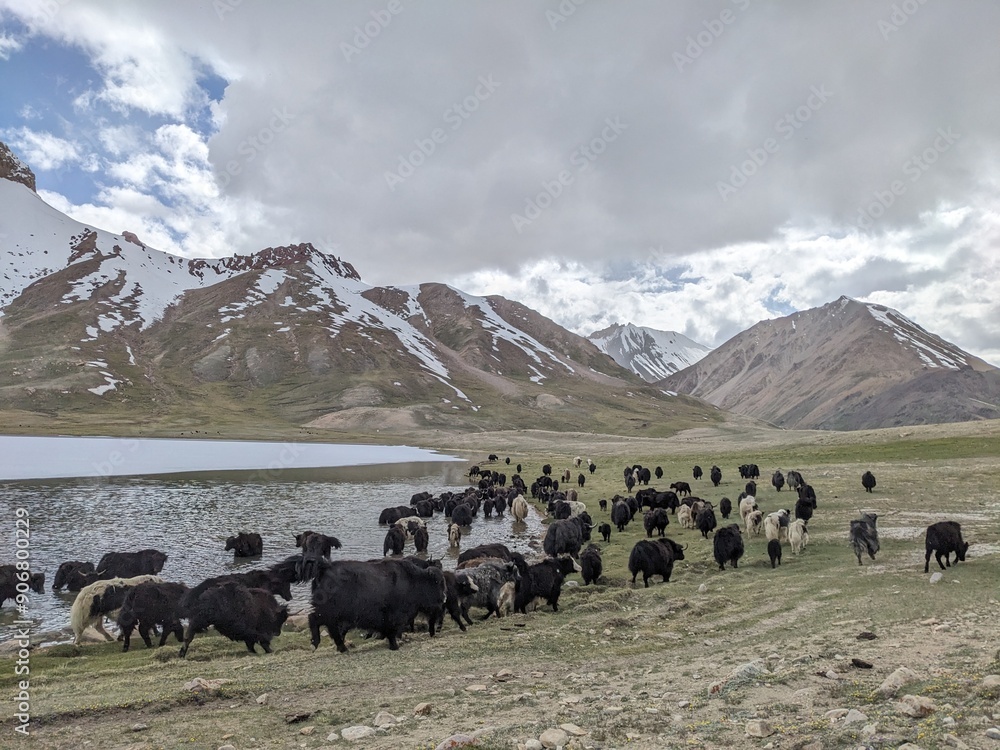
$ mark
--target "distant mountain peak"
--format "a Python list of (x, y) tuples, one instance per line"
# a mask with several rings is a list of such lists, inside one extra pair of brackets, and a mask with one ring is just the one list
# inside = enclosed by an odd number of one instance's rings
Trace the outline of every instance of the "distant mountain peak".
[(629, 323), (623, 324), (616, 323), (587, 336), (599, 349), (609, 355), (621, 366), (635, 373), (648, 382), (656, 382), (697, 362), (711, 350), (675, 331), (663, 331)]
[(786, 427), (800, 429), (865, 429), (898, 425), (996, 418), (999, 411), (994, 395), (1000, 390), (1000, 370), (935, 335), (892, 308), (842, 296), (832, 302), (780, 318), (763, 321), (727, 341), (694, 366), (664, 380), (660, 386), (703, 399), (719, 407)]
[(24, 162), (20, 160), (6, 144), (0, 141), (0, 179), (5, 179), (25, 185), (34, 192), (36, 191), (36, 182), (34, 173)]

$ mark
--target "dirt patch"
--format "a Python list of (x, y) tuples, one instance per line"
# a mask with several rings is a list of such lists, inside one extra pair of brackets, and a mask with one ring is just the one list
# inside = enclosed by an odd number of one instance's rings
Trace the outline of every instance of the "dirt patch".
[(418, 414), (423, 410), (419, 407), (393, 408), (358, 406), (323, 415), (307, 423), (306, 427), (343, 431), (377, 432), (383, 429), (390, 431), (416, 430), (419, 426)]

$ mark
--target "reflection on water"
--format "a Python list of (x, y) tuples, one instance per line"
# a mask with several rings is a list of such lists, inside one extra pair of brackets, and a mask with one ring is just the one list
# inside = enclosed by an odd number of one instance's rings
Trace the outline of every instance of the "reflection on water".
[[(381, 556), (386, 528), (376, 522), (383, 507), (409, 504), (410, 496), (421, 491), (463, 490), (468, 484), (462, 464), (424, 463), (300, 472), (269, 481), (259, 475), (211, 474), (118, 479), (113, 481), (80, 480), (4, 484), (0, 489), (0, 510), (7, 521), (0, 563), (13, 562), (13, 510), (22, 506), (30, 512), (32, 570), (46, 573), (46, 593), (31, 595), (30, 614), (37, 643), (39, 634), (67, 628), (74, 593), (53, 594), (50, 586), (59, 563), (70, 559), (97, 562), (105, 552), (157, 548), (170, 555), (161, 575), (166, 579), (193, 584), (207, 577), (272, 564), (295, 552), (294, 533), (309, 529), (337, 536), (344, 545), (332, 558), (367, 559)], [(497, 540), (527, 555), (530, 541), (541, 533), (540, 519), (533, 513), (525, 524), (515, 524), (509, 514), (502, 519), (478, 517), (462, 538), (462, 548)], [(224, 550), (226, 537), (241, 530), (260, 532), (264, 539), (264, 554), (259, 560), (237, 561)], [(445, 567), (453, 567), (457, 553), (448, 549), (445, 518), (438, 514), (427, 520), (431, 556), (444, 558)], [(9, 600), (0, 612), (0, 641), (12, 637), (17, 612)], [(308, 585), (294, 586), (292, 612), (307, 606)], [(404, 554), (414, 553), (411, 541)]]

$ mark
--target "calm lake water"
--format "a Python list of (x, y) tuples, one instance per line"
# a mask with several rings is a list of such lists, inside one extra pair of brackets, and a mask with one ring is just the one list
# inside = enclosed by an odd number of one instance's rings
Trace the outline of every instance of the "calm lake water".
[[(420, 491), (462, 490), (468, 486), (466, 463), (411, 463), (321, 470), (301, 470), (263, 478), (259, 472), (179, 475), (2, 483), (0, 487), (0, 522), (8, 526), (3, 530), (0, 563), (13, 562), (14, 509), (22, 507), (30, 512), (32, 569), (46, 572), (45, 594), (31, 593), (30, 614), (35, 642), (66, 640), (70, 608), (76, 593), (51, 593), (51, 584), (59, 563), (68, 560), (98, 561), (105, 552), (157, 548), (170, 556), (160, 576), (193, 585), (207, 577), (269, 565), (297, 552), (293, 534), (309, 529), (337, 536), (345, 547), (333, 553), (333, 559), (366, 559), (380, 557), (386, 529), (376, 523), (382, 508), (409, 504), (410, 496)], [(486, 542), (501, 542), (525, 554), (532, 552), (529, 543), (543, 532), (539, 517), (533, 511), (527, 522), (516, 526), (508, 513), (503, 519), (478, 517), (462, 540), (462, 549)], [(259, 560), (235, 562), (231, 552), (224, 552), (225, 538), (241, 530), (260, 532), (264, 539), (264, 554)], [(444, 516), (427, 519), (431, 555), (444, 559), (445, 568), (454, 567), (457, 552), (449, 551)], [(19, 617), (10, 600), (0, 611), (0, 642), (14, 636), (11, 623)], [(292, 612), (306, 607), (309, 592), (308, 583), (293, 588)], [(412, 542), (404, 554), (413, 554)]]

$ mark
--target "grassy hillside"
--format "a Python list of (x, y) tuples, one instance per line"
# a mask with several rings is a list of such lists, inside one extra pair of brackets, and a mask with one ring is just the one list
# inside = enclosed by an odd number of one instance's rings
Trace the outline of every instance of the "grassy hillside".
[[(205, 635), (196, 639), (186, 662), (175, 658), (177, 647), (120, 654), (116, 644), (58, 647), (31, 655), (34, 747), (80, 747), (85, 739), (100, 747), (272, 748), (342, 746), (327, 735), (357, 724), (371, 725), (381, 709), (406, 720), (352, 746), (375, 748), (430, 747), (455, 731), (483, 730), (480, 747), (505, 749), (567, 721), (585, 730), (576, 747), (788, 747), (897, 747), (908, 740), (924, 748), (945, 747), (947, 733), (971, 747), (986, 747), (998, 692), (981, 686), (983, 675), (1000, 673), (996, 644), (1000, 633), (1000, 605), (995, 594), (1000, 536), (996, 498), (1000, 492), (1000, 422), (849, 434), (760, 431), (737, 425), (689, 430), (670, 440), (529, 432), (462, 437), (431, 432), (427, 438), (445, 449), (462, 445), (471, 461), (493, 451), (523, 464), (530, 479), (546, 464), (569, 469), (574, 455), (590, 456), (599, 466), (580, 493), (596, 520), (605, 520), (597, 501), (623, 491), (621, 467), (633, 463), (664, 467), (663, 487), (674, 478), (691, 481), (696, 495), (716, 502), (743, 489), (735, 467), (755, 461), (763, 471), (757, 499), (765, 512), (793, 505), (793, 495), (769, 487), (770, 471), (798, 469), (816, 489), (819, 507), (810, 525), (810, 544), (799, 558), (786, 549), (781, 567), (771, 570), (762, 538), (745, 538), (747, 552), (738, 570), (719, 571), (711, 557), (712, 542), (671, 522), (667, 535), (689, 545), (670, 582), (632, 589), (625, 568), (629, 549), (644, 533), (637, 521), (603, 547), (605, 576), (601, 586), (565, 588), (559, 608), (478, 623), (462, 635), (449, 620), (440, 636), (410, 635), (398, 653), (353, 633), (353, 652), (339, 656), (327, 640), (313, 653), (306, 633), (285, 632), (272, 656), (247, 656), (240, 645)], [(972, 547), (967, 561), (947, 570), (939, 584), (923, 573), (923, 529), (944, 518), (959, 520)], [(926, 717), (911, 718), (873, 690), (900, 665), (915, 671), (919, 680), (899, 691), (933, 699), (936, 709)], [(877, 510), (883, 550), (860, 567), (847, 546), (846, 529), (861, 507)], [(191, 695), (182, 684), (195, 677), (230, 679), (215, 696)], [(722, 486), (690, 479), (693, 463), (724, 470)], [(858, 708), (867, 718), (853, 725), (827, 719), (827, 710)], [(768, 721), (776, 734), (764, 739), (747, 738), (744, 726), (754, 718)], [(0, 683), (8, 693), (14, 688), (13, 663), (0, 660)], [(859, 476), (869, 468), (879, 480), (874, 494), (864, 493)], [(710, 695), (710, 686), (749, 662), (753, 664)], [(428, 716), (412, 717), (414, 707), (425, 700), (433, 705)], [(0, 709), (4, 732), (11, 730), (10, 702)], [(852, 667), (852, 658), (873, 664), (871, 670)]]

